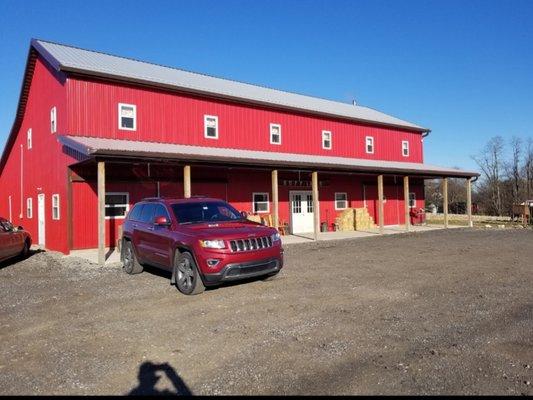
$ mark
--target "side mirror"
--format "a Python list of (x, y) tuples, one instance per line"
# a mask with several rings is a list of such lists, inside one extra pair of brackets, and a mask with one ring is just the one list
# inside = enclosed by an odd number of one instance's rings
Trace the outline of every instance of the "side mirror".
[(241, 211), (240, 213), (242, 217), (246, 219), (248, 217), (248, 213), (245, 211)]
[(154, 225), (159, 226), (170, 226), (171, 223), (170, 222), (168, 218), (164, 216), (158, 216), (154, 218)]

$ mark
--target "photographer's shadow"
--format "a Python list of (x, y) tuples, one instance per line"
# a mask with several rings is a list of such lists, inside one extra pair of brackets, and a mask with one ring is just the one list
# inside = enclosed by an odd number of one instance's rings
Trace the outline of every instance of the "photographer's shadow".
[[(182, 379), (177, 374), (173, 368), (168, 363), (156, 364), (149, 361), (143, 363), (139, 366), (138, 379), (138, 386), (133, 389), (127, 394), (131, 396), (160, 395), (177, 395), (192, 396), (193, 394)], [(162, 374), (157, 374), (158, 370), (165, 374), (173, 386), (173, 390), (167, 389), (160, 390), (155, 387), (162, 376)]]

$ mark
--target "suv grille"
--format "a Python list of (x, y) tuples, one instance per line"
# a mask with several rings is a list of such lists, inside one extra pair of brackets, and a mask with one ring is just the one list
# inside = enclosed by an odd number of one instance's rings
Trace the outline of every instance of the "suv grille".
[(254, 250), (272, 247), (272, 239), (268, 236), (264, 236), (266, 237), (250, 238), (246, 239), (230, 240), (230, 247), (233, 252), (238, 252)]

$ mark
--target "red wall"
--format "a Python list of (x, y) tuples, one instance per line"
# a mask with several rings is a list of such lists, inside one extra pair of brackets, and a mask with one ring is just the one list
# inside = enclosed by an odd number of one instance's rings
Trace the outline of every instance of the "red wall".
[[(420, 133), (391, 128), (373, 127), (348, 121), (270, 109), (186, 95), (146, 88), (139, 88), (114, 83), (82, 80), (70, 78), (67, 85), (69, 113), (68, 130), (70, 134), (111, 138), (220, 147), (309, 154), (415, 162), (423, 162), (422, 141)], [(118, 130), (118, 103), (128, 103), (137, 105), (137, 131)], [(219, 139), (204, 139), (204, 114), (218, 116), (219, 128)], [(269, 123), (279, 123), (282, 127), (282, 145), (270, 144)], [(333, 135), (333, 150), (322, 150), (322, 130), (330, 130)], [(375, 151), (372, 155), (365, 152), (365, 136), (374, 136)], [(401, 140), (407, 140), (410, 144), (410, 157), (402, 157)]]

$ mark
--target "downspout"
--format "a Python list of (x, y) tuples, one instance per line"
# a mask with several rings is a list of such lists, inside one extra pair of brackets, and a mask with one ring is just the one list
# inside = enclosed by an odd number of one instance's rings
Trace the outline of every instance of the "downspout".
[(23, 165), (23, 146), (21, 143), (20, 148), (21, 159), (20, 172), (20, 213), (19, 218), (22, 219), (23, 217), (23, 174), (24, 170)]

